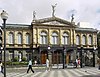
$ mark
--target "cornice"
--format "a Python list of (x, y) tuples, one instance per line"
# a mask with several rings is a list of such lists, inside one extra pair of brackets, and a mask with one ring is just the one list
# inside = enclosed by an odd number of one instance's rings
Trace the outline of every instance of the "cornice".
[(75, 31), (84, 32), (98, 32), (98, 30), (91, 28), (75, 28)]

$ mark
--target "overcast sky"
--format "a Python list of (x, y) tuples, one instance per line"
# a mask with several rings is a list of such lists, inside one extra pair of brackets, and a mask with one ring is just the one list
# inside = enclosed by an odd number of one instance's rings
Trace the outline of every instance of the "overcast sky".
[[(20, 23), (31, 24), (31, 22), (33, 18), (33, 11), (36, 11), (36, 17), (37, 19), (41, 18), (45, 18), (53, 16), (52, 15), (52, 9), (51, 5), (53, 5), (57, 3), (55, 14), (55, 16), (63, 19), (70, 20), (71, 18), (71, 14), (74, 13), (75, 21), (76, 23), (81, 22), (87, 22), (91, 23), (91, 26), (87, 26), (89, 27), (93, 27), (99, 29), (100, 29), (100, 0), (0, 0), (0, 13), (3, 9), (6, 10), (9, 15), (9, 17), (7, 21), (7, 23), (17, 23), (15, 24)], [(1, 18), (0, 21), (1, 22), (2, 22)]]

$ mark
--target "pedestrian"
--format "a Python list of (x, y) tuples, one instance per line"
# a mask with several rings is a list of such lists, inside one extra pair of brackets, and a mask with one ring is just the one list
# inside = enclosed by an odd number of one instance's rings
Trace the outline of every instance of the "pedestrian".
[(80, 59), (78, 59), (78, 67), (80, 67)]
[(1, 61), (0, 62), (0, 72), (3, 73), (3, 65)]
[(32, 68), (32, 62), (33, 61), (29, 60), (27, 72), (28, 73), (31, 68), (31, 70), (34, 74), (34, 72)]
[(46, 62), (46, 71), (50, 70), (49, 65), (49, 59), (47, 57)]
[(77, 69), (78, 64), (78, 60), (77, 58), (75, 62), (76, 67)]
[(99, 57), (97, 61), (98, 65), (98, 69), (100, 70), (100, 59)]

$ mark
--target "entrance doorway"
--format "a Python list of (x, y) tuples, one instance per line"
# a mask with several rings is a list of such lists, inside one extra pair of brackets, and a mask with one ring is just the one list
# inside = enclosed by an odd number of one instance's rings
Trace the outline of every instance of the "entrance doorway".
[(54, 64), (61, 64), (62, 62), (62, 53), (58, 51), (56, 51), (53, 53), (52, 62)]
[(67, 53), (66, 56), (66, 64), (69, 64), (70, 60), (70, 53)]
[(41, 51), (41, 64), (46, 64), (47, 55), (47, 51)]

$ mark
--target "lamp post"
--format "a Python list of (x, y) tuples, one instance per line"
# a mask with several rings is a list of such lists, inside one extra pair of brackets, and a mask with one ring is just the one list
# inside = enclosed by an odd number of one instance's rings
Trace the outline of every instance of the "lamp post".
[(2, 51), (0, 47), (0, 60), (2, 60)]
[(84, 50), (84, 68), (86, 64), (86, 60), (85, 62), (86, 59), (85, 56), (86, 58), (86, 52)]
[(83, 60), (82, 58), (83, 54), (82, 56), (83, 51), (83, 47), (81, 47), (80, 56), (80, 65), (82, 69), (83, 65)]
[(52, 60), (51, 51), (50, 50), (51, 48), (52, 47), (48, 46), (48, 56), (50, 68), (51, 68)]
[(8, 18), (8, 13), (7, 15), (6, 11), (3, 10), (1, 14), (1, 17), (3, 21), (3, 25), (4, 37), (4, 77), (6, 77), (6, 21)]
[(2, 51), (3, 47), (0, 47), (0, 60), (2, 60)]
[(66, 53), (66, 49), (67, 48), (63, 47), (63, 69), (65, 69), (65, 59)]
[(93, 67), (95, 67), (95, 55), (96, 47), (94, 47), (93, 54)]

